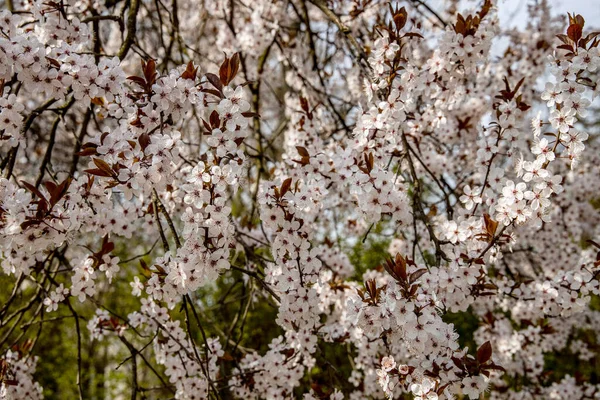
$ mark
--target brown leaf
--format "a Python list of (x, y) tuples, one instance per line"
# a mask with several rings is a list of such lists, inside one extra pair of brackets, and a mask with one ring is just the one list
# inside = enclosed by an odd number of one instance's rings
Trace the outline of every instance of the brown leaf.
[(86, 148), (85, 148), (76, 154), (79, 156), (90, 156), (98, 154), (95, 147), (88, 147)]
[(52, 193), (56, 191), (57, 186), (54, 182), (50, 181), (46, 181), (45, 183), (44, 181), (44, 185), (52, 197)]
[(410, 275), (410, 279), (409, 279), (411, 283), (416, 281), (417, 280), (428, 271), (424, 268), (416, 271), (411, 274)]
[(404, 37), (414, 37), (422, 39), (424, 37), (420, 34), (415, 32), (409, 32), (404, 34)]
[(417, 285), (412, 285), (410, 288), (409, 293), (411, 297), (414, 297), (416, 294), (419, 288), (419, 286)]
[(210, 136), (212, 129), (209, 123), (203, 119), (201, 119), (205, 130), (206, 131), (205, 134)]
[(292, 180), (292, 178), (288, 178), (282, 183), (280, 191), (280, 198), (284, 197), (284, 196), (289, 190), (291, 186)]
[(98, 168), (99, 169), (108, 174), (108, 176), (112, 176), (113, 174), (113, 170), (108, 163), (101, 159), (97, 158), (93, 158), (94, 163)]
[(397, 281), (401, 281), (401, 277), (396, 273), (395, 266), (394, 262), (390, 259), (387, 260), (382, 264), (383, 268)]
[(490, 364), (485, 366), (485, 369), (488, 370), (496, 370), (504, 372), (506, 372), (506, 370), (501, 366), (494, 363), (492, 363)]
[(583, 27), (577, 23), (570, 25), (567, 30), (567, 34), (570, 39), (576, 44), (578, 43), (582, 36), (583, 31)]
[(230, 67), (229, 82), (233, 81), (238, 72), (240, 64), (240, 58), (239, 53), (236, 53), (231, 57), (230, 62)]
[(400, 31), (406, 24), (408, 17), (405, 7), (402, 7), (398, 12), (393, 15), (393, 19), (394, 23), (395, 24), (398, 31)]
[(54, 67), (57, 69), (60, 69), (61, 66), (59, 62), (55, 59), (49, 57), (45, 57), (48, 62)]
[(246, 118), (260, 118), (260, 115), (258, 113), (254, 112), (247, 111), (249, 112), (244, 112), (240, 113)]
[(198, 68), (194, 66), (192, 61), (189, 61), (187, 65), (186, 70), (182, 73), (181, 78), (195, 81), (197, 73)]
[(479, 364), (483, 364), (490, 360), (492, 355), (492, 347), (490, 342), (486, 341), (485, 343), (481, 345), (477, 351), (477, 360)]
[(28, 219), (22, 223), (21, 224), (20, 226), (23, 231), (32, 226), (40, 225), (41, 221), (37, 219)]
[(213, 129), (219, 128), (220, 124), (220, 120), (218, 112), (215, 109), (211, 114), (209, 118), (211, 127)]
[(224, 355), (218, 358), (224, 361), (233, 361), (234, 359), (232, 355), (228, 352), (226, 352), (223, 354)]
[(143, 152), (149, 146), (150, 142), (150, 137), (148, 133), (144, 132), (145, 133), (142, 133), (138, 139), (140, 146)]
[(310, 112), (309, 111), (309, 108), (308, 101), (305, 97), (300, 97), (300, 103), (302, 110), (306, 113)]
[(227, 85), (227, 80), (229, 64), (229, 58), (228, 59), (227, 56), (221, 65), (219, 71), (219, 75), (220, 81), (224, 86)]
[(310, 157), (310, 156), (306, 148), (301, 146), (296, 146), (296, 148), (299, 154), (303, 157)]
[[(59, 202), (61, 198), (65, 195), (73, 178), (69, 177), (62, 181), (58, 186), (52, 183), (54, 185), (54, 189), (49, 191), (51, 196), (50, 203), (52, 207)], [(46, 182), (46, 187), (48, 188), (47, 184), (51, 182)]]
[(485, 212), (483, 216), (484, 218), (484, 223), (486, 231), (490, 237), (490, 242), (495, 236), (495, 234), (497, 230), (498, 224), (498, 222), (492, 219), (490, 215), (486, 213)]
[(406, 273), (407, 264), (405, 258), (399, 253), (397, 253), (395, 257), (395, 269), (396, 273), (400, 276), (402, 280), (406, 281), (407, 277), (407, 271)]
[(32, 193), (36, 195), (39, 199), (45, 202), (47, 202), (46, 198), (42, 195), (40, 191), (34, 186), (24, 181), (21, 181), (22, 185), (28, 190)]
[(569, 39), (567, 35), (563, 34), (558, 34), (555, 36), (565, 44), (567, 44), (569, 43)]
[(137, 76), (129, 76), (127, 79), (132, 81), (143, 87), (147, 86), (146, 85), (146, 83), (145, 79)]
[(298, 163), (302, 165), (306, 165), (310, 164), (310, 158), (308, 157), (301, 157), (301, 159), (299, 160), (291, 160), (294, 162)]
[(105, 105), (104, 104), (104, 99), (100, 97), (93, 97), (95, 98), (91, 98), (91, 102), (96, 105), (101, 106)]
[(112, 174), (106, 172), (100, 169), (96, 168), (92, 169), (88, 169), (84, 170), (84, 172), (92, 175), (106, 177), (112, 177)]
[(219, 93), (219, 97), (222, 97), (223, 84), (222, 84), (220, 79), (217, 75), (210, 73), (205, 74), (205, 75), (208, 81), (217, 89)]
[(223, 94), (220, 92), (214, 89), (209, 89), (203, 88), (205, 89), (201, 89), (202, 92), (211, 94), (215, 96), (220, 99), (224, 98)]
[(150, 58), (147, 62), (142, 64), (145, 78), (147, 85), (151, 85), (154, 84), (157, 76), (156, 71), (156, 64), (154, 60)]
[(464, 17), (459, 13), (457, 16), (457, 21), (454, 27), (455, 31), (458, 35), (458, 33), (465, 35), (466, 30), (466, 26)]
[(100, 252), (102, 255), (107, 254), (113, 251), (115, 247), (114, 243), (109, 241), (108, 235), (105, 235), (103, 238), (102, 247)]

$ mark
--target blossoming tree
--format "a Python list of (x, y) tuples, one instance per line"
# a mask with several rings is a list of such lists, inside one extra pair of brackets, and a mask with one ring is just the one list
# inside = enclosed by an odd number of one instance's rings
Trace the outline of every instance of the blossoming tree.
[[(45, 390), (37, 380), (36, 366), (63, 367), (41, 356), (52, 325), (69, 326), (61, 338), (76, 347), (77, 374), (72, 383), (80, 399), (92, 398), (85, 342), (111, 344), (119, 355), (111, 369), (127, 370), (121, 386), (106, 391), (105, 398), (245, 399), (486, 398), (501, 399), (600, 398), (597, 372), (554, 374), (548, 357), (569, 353), (581, 366), (599, 362), (600, 186), (600, 143), (587, 133), (589, 110), (599, 90), (600, 39), (579, 14), (553, 19), (545, 0), (533, 3), (525, 30), (499, 27), (497, 6), (490, 0), (462, 3), (453, 0), (437, 11), (423, 1), (337, 0), (126, 0), (85, 1), (0, 0), (0, 260), (5, 284), (0, 311), (0, 398), (41, 399)], [(350, 250), (376, 237), (389, 245), (375, 268), (351, 260)], [(251, 324), (270, 342), (244, 340), (244, 327)], [(475, 322), (466, 330), (456, 322), (467, 318)], [(133, 296), (135, 305), (131, 310), (120, 299)]]

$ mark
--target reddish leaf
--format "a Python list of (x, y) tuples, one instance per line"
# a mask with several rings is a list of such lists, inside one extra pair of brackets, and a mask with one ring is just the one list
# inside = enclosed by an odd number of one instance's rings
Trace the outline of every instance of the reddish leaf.
[(501, 366), (494, 363), (492, 363), (490, 364), (485, 366), (485, 369), (488, 370), (496, 370), (504, 372), (506, 372), (506, 370)]
[(230, 62), (230, 69), (229, 82), (233, 81), (233, 80), (239, 71), (240, 59), (239, 53), (236, 53), (231, 57)]
[(221, 66), (219, 70), (219, 78), (221, 83), (225, 86), (229, 84), (228, 78), (230, 71), (230, 62), (229, 58), (226, 57)]
[(409, 32), (404, 34), (404, 37), (412, 37), (421, 38), (422, 40), (423, 36), (420, 34), (415, 32)]
[(132, 81), (144, 87), (146, 85), (146, 81), (142, 78), (137, 76), (129, 76), (127, 79)]
[(182, 73), (181, 78), (195, 81), (197, 73), (198, 67), (194, 68), (193, 62), (189, 61), (187, 65), (186, 70)]
[(576, 44), (578, 43), (579, 39), (581, 39), (583, 31), (583, 27), (576, 23), (570, 25), (567, 30), (567, 34), (570, 39)]
[[(69, 177), (68, 178), (58, 185), (58, 186), (51, 182), (46, 182), (45, 184), (51, 196), (50, 201), (51, 208), (52, 207), (59, 202), (61, 198), (65, 195), (70, 184), (72, 179), (73, 178)], [(48, 187), (52, 187), (53, 186), (52, 190)]]
[(306, 113), (310, 112), (309, 111), (309, 108), (308, 101), (306, 98), (302, 97), (300, 97), (300, 103), (302, 110)]
[(106, 177), (112, 177), (112, 174), (106, 172), (100, 169), (96, 169), (98, 168), (94, 169), (88, 169), (84, 170), (84, 172), (92, 175)]
[(147, 148), (150, 143), (150, 138), (148, 133), (144, 133), (142, 134), (141, 134), (138, 140), (140, 144), (140, 146), (143, 152), (146, 148)]
[(146, 83), (150, 85), (154, 83), (156, 79), (157, 74), (156, 73), (156, 64), (154, 60), (153, 59), (149, 59), (145, 64), (143, 62), (143, 68), (144, 74), (146, 81)]
[(45, 198), (39, 190), (34, 186), (24, 181), (21, 181), (22, 185), (28, 190), (32, 193), (36, 195), (39, 199), (45, 202), (47, 202), (46, 198)]
[(100, 97), (93, 97), (95, 98), (91, 98), (91, 102), (96, 105), (101, 106), (105, 105), (104, 104), (104, 99)]
[(301, 146), (296, 146), (296, 148), (299, 154), (304, 157), (310, 157), (310, 156), (306, 148)]
[(113, 174), (113, 170), (108, 163), (107, 164), (104, 160), (97, 158), (93, 158), (94, 163), (98, 168), (99, 169), (108, 174), (108, 176), (112, 176)]
[(35, 226), (40, 224), (41, 222), (40, 220), (34, 219), (29, 219), (25, 221), (20, 225), (20, 226), (23, 231), (32, 226)]
[(223, 86), (218, 76), (214, 74), (210, 73), (208, 73), (205, 75), (208, 81), (220, 92), (222, 92)]
[(215, 109), (211, 114), (209, 119), (210, 119), (211, 130), (214, 129), (218, 128), (220, 125), (220, 120), (218, 112)]
[(280, 198), (282, 198), (289, 190), (291, 186), (292, 180), (292, 178), (288, 178), (282, 183), (280, 191)]
[(223, 354), (224, 355), (218, 358), (224, 361), (233, 361), (234, 359), (230, 353), (228, 352), (226, 352)]
[(405, 7), (402, 7), (400, 10), (393, 15), (393, 20), (397, 30), (400, 31), (405, 25), (407, 21), (408, 17)]
[(211, 134), (212, 129), (209, 123), (202, 119), (202, 122), (204, 127), (207, 132), (206, 134)]
[(427, 269), (423, 268), (416, 271), (411, 274), (410, 275), (410, 282), (414, 282), (427, 272)]
[(477, 351), (477, 361), (481, 364), (483, 364), (490, 360), (492, 355), (492, 348), (491, 343), (488, 341), (481, 345)]
[(57, 187), (58, 186), (54, 183), (50, 181), (46, 181), (45, 183), (44, 181), (44, 185), (52, 197), (53, 192), (55, 192)]
[(60, 69), (61, 66), (59, 62), (55, 59), (49, 57), (45, 57), (48, 62), (54, 67), (57, 69)]
[(86, 148), (85, 148), (76, 154), (78, 155), (81, 156), (90, 156), (98, 154), (95, 147), (88, 147)]

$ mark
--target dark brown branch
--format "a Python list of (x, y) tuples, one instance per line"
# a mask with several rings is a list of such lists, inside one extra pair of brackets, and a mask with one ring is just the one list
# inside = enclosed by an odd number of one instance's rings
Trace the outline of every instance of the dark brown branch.
[(123, 60), (126, 56), (134, 42), (136, 33), (137, 25), (137, 16), (140, 4), (140, 0), (131, 0), (130, 5), (127, 21), (127, 33), (125, 39), (122, 44), (117, 54), (120, 60)]
[(167, 221), (167, 223), (171, 232), (174, 237), (177, 249), (181, 248), (181, 243), (173, 222), (170, 216), (159, 197), (158, 196), (155, 190), (154, 191), (154, 197), (156, 200), (156, 204), (159, 210), (163, 215)]
[(61, 120), (61, 116), (57, 116), (54, 121), (51, 129), (50, 134), (49, 142), (47, 147), (46, 152), (41, 164), (39, 173), (35, 183), (36, 189), (40, 185), (44, 176), (45, 172), (47, 166), (50, 161), (55, 141), (57, 129), (59, 124)]
[(169, 244), (166, 237), (161, 223), (159, 214), (158, 197), (156, 192), (154, 189), (152, 197), (153, 209), (154, 215), (162, 242), (164, 251), (167, 252), (169, 251)]
[[(25, 137), (27, 132), (30, 128), (36, 118), (56, 102), (56, 99), (50, 99), (40, 106), (32, 111), (26, 119), (20, 133), (20, 137)], [(18, 145), (11, 150), (7, 159), (7, 165), (3, 166), (3, 169), (7, 168), (5, 175), (6, 179), (10, 179), (13, 171), (16, 160), (17, 155), (20, 145)]]
[(77, 382), (79, 397), (80, 400), (84, 399), (83, 393), (82, 380), (82, 368), (81, 333), (79, 321), (79, 317), (73, 308), (70, 302), (70, 299), (66, 299), (66, 303), (74, 318), (75, 322), (76, 329), (77, 335), (77, 361), (78, 367), (77, 378)]
[(405, 155), (408, 161), (411, 175), (414, 187), (414, 191), (412, 200), (414, 213), (413, 218), (417, 217), (423, 222), (429, 234), (430, 240), (434, 243), (435, 249), (436, 265), (438, 268), (441, 264), (441, 259), (449, 260), (448, 258), (441, 248), (441, 242), (437, 237), (426, 214), (425, 214), (421, 200), (421, 185), (415, 170), (414, 164), (412, 160), (406, 135), (402, 132), (402, 141), (405, 148)]
[(421, 0), (410, 0), (417, 5), (414, 7), (417, 7), (420, 5), (427, 9), (442, 25), (445, 28), (448, 24), (436, 11), (431, 8), (428, 4)]
[(281, 302), (281, 299), (256, 272), (247, 270), (242, 268), (231, 265), (231, 269), (241, 272), (257, 280), (265, 290), (279, 302)]
[(88, 109), (87, 109), (81, 124), (80, 132), (76, 140), (70, 170), (68, 175), (73, 176), (77, 169), (80, 156), (79, 155), (81, 148), (84, 139), (87, 134), (87, 130), (92, 114), (94, 111), (94, 106), (92, 103)]
[(352, 35), (351, 31), (347, 26), (343, 24), (339, 17), (331, 10), (328, 7), (324, 0), (310, 0), (310, 2), (316, 6), (337, 26), (339, 30), (349, 42), (354, 51), (351, 50), (352, 54), (357, 58), (359, 65), (368, 78), (373, 81), (370, 65), (368, 63), (368, 58), (364, 49), (357, 41), (355, 37)]

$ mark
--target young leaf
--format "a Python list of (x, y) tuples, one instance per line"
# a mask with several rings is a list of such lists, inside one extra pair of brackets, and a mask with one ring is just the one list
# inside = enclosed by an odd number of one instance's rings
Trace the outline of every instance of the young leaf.
[(310, 157), (310, 156), (306, 148), (301, 146), (296, 146), (296, 148), (299, 154), (303, 157)]
[(291, 186), (292, 180), (292, 178), (288, 178), (282, 183), (280, 193), (280, 198), (284, 197), (284, 196), (289, 190)]
[(490, 360), (492, 355), (492, 348), (491, 343), (488, 341), (481, 345), (477, 351), (477, 360), (479, 364), (483, 364)]

